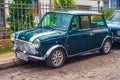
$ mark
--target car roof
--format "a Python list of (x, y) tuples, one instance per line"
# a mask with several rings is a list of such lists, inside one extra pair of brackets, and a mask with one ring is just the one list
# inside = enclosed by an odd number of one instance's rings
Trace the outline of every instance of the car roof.
[(83, 11), (75, 10), (73, 11), (53, 11), (53, 13), (62, 13), (66, 14), (79, 15), (101, 15), (103, 14), (96, 11)]
[(113, 10), (116, 11), (120, 11), (120, 10)]

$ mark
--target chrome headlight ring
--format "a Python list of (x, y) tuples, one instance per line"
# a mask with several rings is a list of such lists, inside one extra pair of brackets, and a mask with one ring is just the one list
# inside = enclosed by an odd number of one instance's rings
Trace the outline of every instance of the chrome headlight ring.
[(13, 34), (15, 33), (11, 34), (11, 40), (14, 41), (15, 39), (15, 34)]
[(116, 32), (119, 37), (120, 35), (120, 30), (119, 30)]
[(37, 39), (33, 41), (35, 42), (33, 43), (36, 48), (39, 48), (40, 46), (40, 40)]

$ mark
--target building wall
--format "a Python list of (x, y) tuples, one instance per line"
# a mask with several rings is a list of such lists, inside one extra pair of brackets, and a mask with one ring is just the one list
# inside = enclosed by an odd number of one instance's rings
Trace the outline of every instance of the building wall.
[[(80, 5), (92, 6), (97, 7), (98, 5), (98, 1), (92, 0), (75, 0), (76, 3)], [(102, 8), (103, 4), (103, 1), (100, 1), (100, 5)]]
[[(4, 1), (5, 7), (5, 18), (6, 20), (9, 15), (9, 11), (8, 6), (9, 8), (8, 3), (10, 3), (11, 0), (6, 0)], [(5, 25), (6, 23), (6, 28), (10, 27), (9, 26), (6, 22)]]
[(104, 8), (119, 8), (120, 6), (120, 0), (104, 0)]
[(39, 2), (44, 3), (48, 3), (49, 5), (50, 1), (51, 0), (39, 0)]

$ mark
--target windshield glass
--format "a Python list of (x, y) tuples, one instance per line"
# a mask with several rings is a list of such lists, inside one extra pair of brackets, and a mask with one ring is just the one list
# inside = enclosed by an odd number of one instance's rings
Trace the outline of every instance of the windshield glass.
[(65, 14), (55, 13), (47, 13), (43, 18), (38, 26), (43, 27), (50, 27), (56, 29), (67, 30), (71, 19), (72, 15)]
[(120, 12), (118, 11), (116, 11), (112, 13), (108, 19), (109, 20), (116, 21), (120, 21)]

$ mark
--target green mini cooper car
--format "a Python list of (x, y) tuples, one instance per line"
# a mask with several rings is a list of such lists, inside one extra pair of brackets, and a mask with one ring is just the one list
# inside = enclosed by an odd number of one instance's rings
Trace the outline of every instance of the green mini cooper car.
[(43, 17), (39, 23), (37, 27), (37, 28), (26, 30), (15, 32), (11, 35), (11, 38), (14, 44), (14, 48), (16, 55), (16, 57), (25, 61), (30, 61), (31, 59), (40, 60), (44, 60), (48, 66), (55, 68), (60, 67), (63, 65), (66, 59), (67, 58), (72, 57), (78, 55), (84, 55), (89, 52), (99, 50), (101, 54), (108, 54), (110, 51), (112, 42), (111, 35), (111, 34), (107, 26), (102, 14), (97, 12), (87, 11), (68, 11), (64, 12), (60, 11), (62, 12), (47, 12)]

